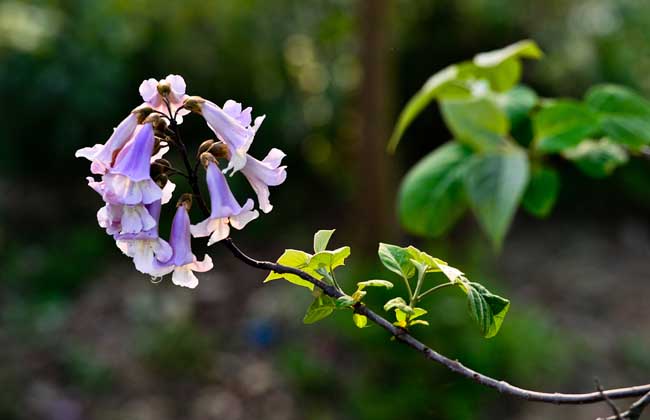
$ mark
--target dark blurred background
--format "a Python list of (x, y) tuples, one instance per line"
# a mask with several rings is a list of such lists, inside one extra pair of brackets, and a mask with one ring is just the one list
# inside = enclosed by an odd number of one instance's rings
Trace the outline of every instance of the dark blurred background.
[[(383, 151), (397, 112), (428, 76), (446, 65), (527, 37), (537, 40), (547, 55), (540, 63), (527, 63), (524, 79), (543, 96), (581, 96), (590, 85), (600, 82), (622, 83), (650, 95), (650, 3), (636, 0), (539, 0), (523, 2), (500, 0), (238, 0), (165, 2), (146, 0), (0, 1), (0, 93), (2, 100), (0, 153), (0, 419), (96, 420), (239, 419), (590, 419), (609, 413), (606, 405), (572, 408), (523, 403), (468, 382), (393, 342), (378, 327), (357, 330), (344, 312), (313, 326), (300, 323), (311, 296), (281, 280), (262, 286), (265, 274), (242, 265), (217, 245), (210, 250), (216, 269), (200, 277), (201, 285), (194, 291), (174, 287), (168, 279), (157, 285), (136, 271), (94, 221), (101, 200), (86, 185), (88, 161), (73, 158), (75, 149), (106, 141), (113, 127), (140, 101), (137, 88), (144, 78), (183, 74), (190, 92), (222, 103), (231, 97), (267, 116), (251, 150), (260, 159), (274, 146), (287, 152), (288, 180), (270, 194), (275, 209), (233, 236), (240, 246), (256, 258), (276, 259), (285, 247), (309, 250), (313, 233), (320, 228), (337, 228), (333, 245), (352, 245), (352, 256), (339, 276), (346, 287), (369, 278), (394, 279), (375, 258), (377, 242), (412, 243), (449, 262), (513, 302), (501, 333), (490, 341), (481, 338), (467, 314), (463, 297), (449, 289), (428, 300), (430, 326), (416, 333), (436, 349), (476, 369), (525, 387), (565, 392), (594, 390), (594, 375), (606, 388), (648, 381), (650, 376), (649, 257), (650, 164), (635, 161), (605, 180), (592, 180), (561, 161), (562, 193), (551, 218), (541, 221), (519, 214), (500, 255), (495, 254), (470, 216), (446, 237), (434, 241), (406, 237), (394, 217), (395, 191), (406, 169), (450, 137), (433, 105), (408, 131), (395, 157)], [(183, 135), (196, 145), (211, 135), (199, 118), (187, 118)], [(239, 176), (232, 185), (240, 199), (253, 194)], [(367, 302), (379, 308), (388, 295), (374, 289)]]

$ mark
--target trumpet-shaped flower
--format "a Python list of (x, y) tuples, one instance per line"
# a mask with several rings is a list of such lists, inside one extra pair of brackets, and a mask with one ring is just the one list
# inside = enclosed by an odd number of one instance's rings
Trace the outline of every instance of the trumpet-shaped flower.
[(147, 211), (154, 221), (154, 227), (137, 233), (123, 233), (115, 235), (116, 243), (119, 249), (125, 254), (133, 259), (136, 269), (140, 272), (154, 276), (160, 276), (169, 272), (166, 267), (162, 267), (161, 263), (167, 261), (173, 256), (172, 246), (158, 236), (158, 222), (161, 210), (162, 201), (156, 201), (146, 206)]
[(222, 172), (218, 168), (214, 162), (208, 162), (206, 178), (211, 201), (211, 214), (207, 219), (191, 227), (191, 232), (194, 237), (203, 237), (210, 236), (208, 246), (226, 238), (229, 234), (231, 226), (237, 229), (242, 229), (251, 221), (257, 218), (259, 214), (253, 207), (254, 204), (252, 199), (247, 200), (244, 206), (240, 206), (236, 199), (233, 195)]
[(154, 145), (154, 135), (152, 125), (148, 122), (138, 132), (131, 142), (124, 147), (117, 157), (114, 167), (107, 173), (103, 177), (104, 186), (103, 191), (103, 197), (106, 203), (127, 205), (148, 204), (161, 199), (162, 191), (150, 177), (150, 160)]
[(172, 282), (176, 285), (191, 288), (195, 288), (198, 284), (198, 279), (193, 272), (207, 272), (213, 268), (212, 259), (206, 254), (203, 261), (198, 261), (196, 257), (192, 252), (191, 247), (190, 221), (187, 209), (184, 205), (179, 205), (172, 223), (170, 239), (169, 241), (173, 251), (171, 258), (167, 261), (160, 264), (156, 274), (166, 274), (173, 271), (172, 276)]
[[(179, 108), (183, 107), (183, 102), (186, 97), (186, 84), (183, 78), (179, 75), (170, 74), (166, 78), (159, 81), (153, 78), (145, 80), (140, 84), (139, 91), (142, 99), (154, 109), (167, 114), (169, 111), (163, 100), (163, 96), (161, 90), (168, 89), (167, 98), (169, 101), (172, 114), (175, 114)], [(188, 114), (190, 110), (181, 109), (177, 114), (177, 123), (182, 123), (182, 116)]]
[(218, 138), (225, 143), (228, 148), (229, 154), (229, 163), (224, 172), (232, 171), (233, 173), (243, 168), (246, 162), (247, 157), (247, 153), (254, 139), (256, 132), (264, 120), (265, 116), (256, 117), (253, 125), (251, 125), (251, 115), (252, 109), (250, 107), (243, 109), (241, 104), (232, 100), (228, 100), (222, 108), (211, 102), (199, 97), (190, 97), (185, 103), (187, 108), (198, 112), (202, 114), (208, 125)]
[(251, 185), (257, 196), (260, 209), (265, 213), (269, 213), (273, 207), (270, 203), (269, 198), (269, 186), (276, 186), (282, 184), (286, 179), (286, 166), (280, 166), (282, 160), (286, 155), (279, 149), (273, 148), (261, 162), (249, 155), (246, 160), (246, 164), (241, 170)]
[(112, 134), (105, 144), (97, 144), (93, 146), (80, 149), (75, 152), (75, 157), (83, 157), (91, 161), (91, 172), (95, 174), (104, 174), (112, 166), (115, 156), (132, 137), (138, 125), (138, 116), (135, 110), (127, 117), (115, 128)]

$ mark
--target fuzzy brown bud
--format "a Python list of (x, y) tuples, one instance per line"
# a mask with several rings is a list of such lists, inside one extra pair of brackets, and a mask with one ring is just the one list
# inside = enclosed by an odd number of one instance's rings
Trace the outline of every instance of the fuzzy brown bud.
[(166, 80), (162, 80), (158, 82), (157, 86), (157, 90), (160, 95), (164, 97), (166, 97), (170, 94), (171, 90), (171, 83)]
[(160, 188), (164, 188), (168, 181), (168, 176), (164, 173), (160, 173), (154, 177), (154, 181)]
[(132, 113), (136, 115), (138, 124), (142, 124), (147, 117), (153, 112), (153, 109), (149, 106), (144, 104), (135, 108), (132, 112)]
[(192, 194), (187, 193), (183, 193), (185, 194), (182, 194), (177, 203), (177, 207), (184, 206), (185, 206), (188, 212), (191, 208), (192, 204)]
[(203, 166), (207, 168), (208, 164), (212, 162), (218, 165), (216, 158), (210, 153), (209, 152), (205, 152), (200, 155), (200, 161)]
[(201, 114), (201, 104), (205, 103), (205, 99), (199, 96), (191, 96), (185, 99), (183, 104), (184, 108), (189, 110), (198, 114)]
[(208, 140), (206, 140), (200, 144), (199, 148), (198, 146), (197, 156), (200, 156), (202, 153), (207, 152), (214, 143), (214, 140), (210, 139)]
[(228, 158), (228, 147), (222, 142), (217, 142), (212, 145), (208, 151), (211, 154), (217, 159), (222, 158)]

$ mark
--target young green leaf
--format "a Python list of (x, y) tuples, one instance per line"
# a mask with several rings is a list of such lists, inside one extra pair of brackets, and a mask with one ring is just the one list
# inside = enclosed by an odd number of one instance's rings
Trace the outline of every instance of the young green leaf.
[(367, 317), (364, 315), (354, 313), (353, 316), (353, 321), (355, 325), (359, 328), (363, 328), (367, 326)]
[(600, 85), (590, 89), (585, 98), (586, 104), (600, 115), (602, 129), (607, 136), (613, 141), (636, 149), (644, 145), (650, 144), (650, 102), (629, 88), (615, 85)]
[(319, 230), (314, 236), (314, 252), (317, 253), (326, 250), (328, 244), (331, 237), (336, 230), (332, 229), (330, 230)]
[(476, 156), (473, 164), (468, 170), (465, 180), (466, 190), (473, 210), (481, 226), (491, 240), (495, 248), (499, 249), (506, 233), (511, 223), (518, 205), (528, 181), (529, 174), (528, 159), (527, 154), (518, 148), (510, 148), (499, 153)]
[(540, 151), (546, 153), (557, 153), (576, 146), (583, 140), (597, 133), (600, 129), (600, 123), (597, 114), (587, 106), (575, 101), (562, 100), (551, 102), (535, 115), (533, 122), (535, 137), (535, 147)]
[(356, 302), (354, 298), (350, 296), (346, 295), (339, 297), (336, 301), (336, 306), (337, 308), (348, 307), (354, 305)]
[(410, 261), (411, 257), (406, 248), (384, 243), (379, 243), (378, 256), (385, 267), (395, 273), (407, 279), (413, 276), (415, 272), (415, 268)]
[(459, 70), (456, 65), (452, 65), (432, 75), (422, 87), (409, 101), (405, 106), (399, 116), (393, 132), (388, 144), (388, 151), (394, 152), (405, 130), (424, 108), (428, 106), (431, 101), (435, 99), (437, 95), (445, 90), (451, 91), (452, 95), (455, 90), (459, 96), (469, 97), (470, 93), (468, 89), (459, 84), (453, 83), (459, 78)]
[(321, 251), (312, 256), (311, 257), (308, 263), (309, 267), (311, 267), (315, 269), (323, 267), (332, 270), (339, 266), (344, 265), (345, 259), (350, 256), (351, 251), (349, 246), (345, 246), (335, 250), (329, 251)]
[(446, 265), (447, 263), (424, 252), (418, 249), (413, 246), (408, 246), (407, 250), (411, 256), (411, 258), (419, 263), (427, 266), (426, 272), (437, 272), (441, 271), (439, 267), (440, 264)]
[[(303, 251), (287, 249), (276, 262), (279, 264), (299, 269), (307, 272), (314, 277), (318, 279), (322, 279), (322, 276), (314, 270), (309, 268), (309, 262), (311, 258), (311, 255)], [(313, 290), (314, 286), (313, 284), (293, 274), (286, 274), (271, 272), (264, 281), (265, 283), (272, 280), (279, 279), (284, 279), (290, 282), (307, 288)]]
[(470, 157), (472, 153), (469, 147), (456, 142), (449, 142), (436, 149), (421, 160), (408, 172), (401, 185), (398, 197), (398, 209), (401, 223), (410, 232), (415, 234), (436, 237), (445, 233), (454, 225), (467, 209), (467, 203), (464, 191), (463, 182), (465, 171), (471, 162)]
[(618, 144), (614, 143), (607, 138), (604, 138), (597, 141), (593, 140), (585, 140), (578, 146), (563, 153), (563, 156), (572, 161), (581, 170), (588, 175), (595, 178), (603, 178), (609, 175), (618, 167), (624, 164), (628, 161), (628, 157), (624, 148)]
[(359, 282), (357, 284), (358, 290), (361, 291), (365, 288), (368, 287), (383, 287), (387, 289), (389, 289), (393, 288), (393, 283), (385, 280), (380, 280), (372, 279), (374, 280), (370, 280)]
[(528, 212), (538, 217), (543, 218), (549, 214), (555, 203), (558, 194), (560, 183), (559, 177), (556, 170), (550, 168), (541, 166), (533, 167), (530, 181), (522, 199), (522, 205)]
[(315, 298), (311, 305), (309, 307), (303, 319), (303, 323), (307, 324), (311, 324), (323, 319), (330, 315), (334, 310), (336, 306), (332, 299), (330, 297), (323, 295)]
[(398, 309), (403, 312), (407, 314), (413, 314), (414, 312), (412, 308), (406, 304), (403, 298), (397, 297), (388, 301), (384, 306), (384, 311), (389, 311), (392, 309)]
[(465, 281), (460, 284), (462, 289), (466, 292), (468, 299), (468, 307), (471, 315), (478, 325), (482, 335), (486, 338), (491, 338), (497, 334), (507, 313), (510, 303), (508, 300), (489, 292), (486, 288), (479, 284)]
[(481, 97), (464, 100), (443, 100), (440, 105), (443, 118), (456, 139), (460, 142), (467, 145), (477, 151), (488, 151), (502, 145), (509, 130), (509, 123), (506, 113), (496, 105), (492, 99), (485, 97)]
[(506, 91), (514, 86), (520, 80), (521, 74), (521, 58), (539, 59), (543, 54), (535, 42), (531, 40), (523, 40), (498, 50), (477, 54), (473, 60), (473, 64), (482, 71), (482, 77), (488, 80), (493, 91), (500, 92)]

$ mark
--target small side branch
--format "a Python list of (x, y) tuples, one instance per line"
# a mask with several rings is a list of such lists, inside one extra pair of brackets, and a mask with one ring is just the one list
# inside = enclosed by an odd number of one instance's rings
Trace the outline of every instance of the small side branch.
[(596, 420), (616, 420), (620, 418), (627, 420), (639, 420), (643, 412), (646, 407), (650, 406), (650, 392), (648, 392), (639, 399), (633, 403), (627, 411), (621, 413), (619, 417), (615, 416), (611, 416), (604, 419), (600, 418)]
[[(530, 401), (568, 405), (586, 404), (626, 398), (644, 396), (644, 398), (638, 401), (639, 408), (633, 408), (640, 413), (650, 402), (650, 384), (578, 394), (550, 393), (534, 391), (518, 387), (482, 374), (464, 366), (459, 362), (448, 358), (438, 353), (421, 342), (402, 329), (393, 325), (387, 320), (362, 304), (356, 304), (355, 312), (364, 315), (370, 320), (388, 332), (399, 341), (421, 353), (428, 359), (440, 364), (460, 375), (507, 395)], [(231, 238), (227, 238), (220, 242), (238, 259), (254, 268), (271, 271), (278, 273), (294, 274), (322, 289), (325, 294), (335, 299), (341, 297), (342, 293), (333, 287), (298, 269), (281, 265), (273, 262), (255, 260), (244, 253), (235, 245)], [(626, 417), (638, 420), (638, 416), (634, 417)], [(625, 416), (627, 412), (620, 415)], [(632, 406), (629, 411), (633, 411)]]

